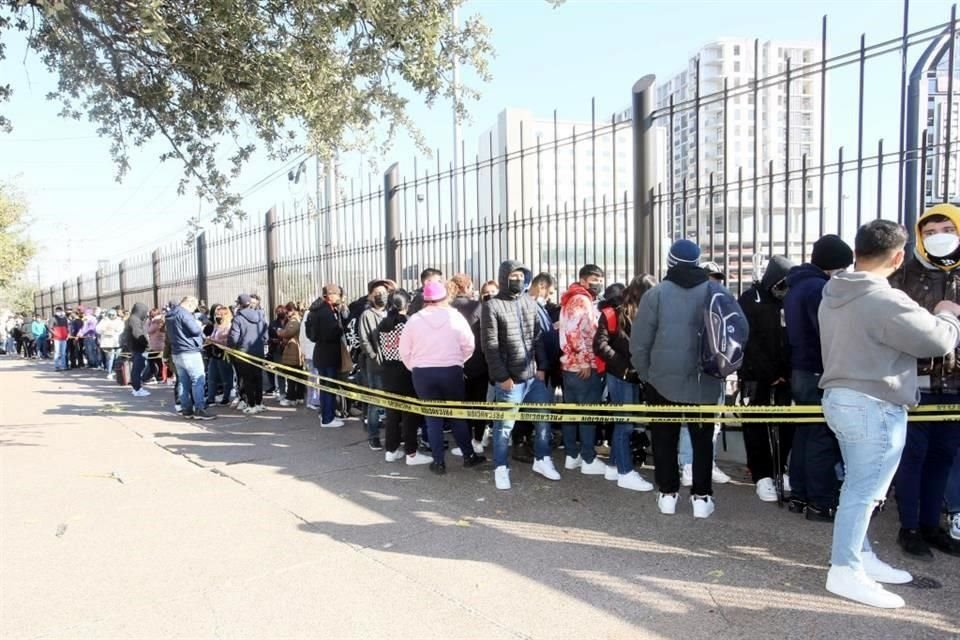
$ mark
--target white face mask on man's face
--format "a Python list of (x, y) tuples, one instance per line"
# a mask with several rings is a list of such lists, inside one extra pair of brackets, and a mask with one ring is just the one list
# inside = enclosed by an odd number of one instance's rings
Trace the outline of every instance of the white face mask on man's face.
[(960, 238), (956, 234), (948, 233), (938, 233), (924, 237), (922, 241), (926, 251), (930, 256), (937, 257), (945, 257), (951, 255), (960, 245)]

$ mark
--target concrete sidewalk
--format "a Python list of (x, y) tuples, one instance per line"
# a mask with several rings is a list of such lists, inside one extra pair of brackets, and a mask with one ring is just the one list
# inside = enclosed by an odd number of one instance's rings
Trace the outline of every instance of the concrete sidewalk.
[(153, 386), (150, 398), (132, 398), (129, 391), (88, 372), (55, 373), (50, 365), (0, 359), (0, 638), (485, 638), (935, 638), (960, 637), (960, 560), (939, 555), (931, 564), (904, 559), (895, 544), (896, 516), (890, 509), (877, 518), (870, 533), (882, 558), (942, 584), (942, 588), (894, 587), (909, 602), (906, 609), (886, 612), (839, 600), (823, 590), (831, 529), (758, 501), (741, 468), (727, 469), (738, 483), (716, 487), (717, 511), (709, 520), (694, 521), (685, 500), (674, 518), (658, 514), (652, 494), (629, 493), (602, 479), (565, 471), (563, 481), (554, 484), (515, 464), (513, 491), (496, 492), (490, 465), (467, 471), (449, 457), (447, 477), (434, 477), (426, 468), (384, 463), (382, 454), (369, 451), (357, 420), (338, 430), (321, 430), (313, 412), (275, 407), (254, 418), (219, 409), (220, 419), (208, 423), (185, 421), (171, 415), (172, 390)]

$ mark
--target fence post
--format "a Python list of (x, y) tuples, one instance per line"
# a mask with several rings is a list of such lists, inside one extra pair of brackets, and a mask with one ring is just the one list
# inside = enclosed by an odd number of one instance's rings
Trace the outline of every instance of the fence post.
[(398, 163), (393, 163), (384, 174), (384, 194), (385, 212), (384, 224), (385, 236), (384, 242), (385, 270), (386, 278), (400, 283), (400, 245), (398, 237), (399, 227), (399, 174)]
[(65, 310), (68, 306), (67, 295), (67, 283), (65, 280), (61, 285), (61, 296)]
[(77, 293), (77, 306), (79, 307), (83, 305), (82, 277), (78, 276), (76, 280), (77, 285), (76, 289)]
[(160, 261), (159, 250), (154, 250), (151, 255), (152, 271), (152, 284), (153, 308), (159, 308), (159, 292), (160, 270)]
[(649, 74), (639, 79), (632, 87), (633, 156), (634, 160), (633, 192), (634, 202), (634, 276), (643, 273), (656, 273), (655, 254), (651, 249), (656, 241), (656, 232), (651, 195), (654, 179), (654, 164), (656, 160), (655, 141), (652, 116), (655, 75)]
[(200, 232), (195, 238), (197, 283), (196, 287), (198, 299), (206, 305), (209, 297), (208, 288), (207, 246), (205, 232)]
[(276, 215), (275, 208), (271, 207), (266, 213), (264, 226), (266, 246), (267, 276), (267, 304), (264, 310), (265, 314), (270, 318), (277, 304), (278, 297), (277, 293), (276, 270), (276, 263), (278, 255), (278, 240), (275, 233), (276, 223)]
[(120, 298), (120, 305), (122, 309), (127, 310), (126, 299), (125, 301), (126, 279), (126, 260), (119, 262), (118, 269), (119, 286), (120, 290), (119, 292)]
[(95, 274), (95, 286), (96, 306), (99, 307), (101, 306), (102, 289), (102, 270), (98, 269)]

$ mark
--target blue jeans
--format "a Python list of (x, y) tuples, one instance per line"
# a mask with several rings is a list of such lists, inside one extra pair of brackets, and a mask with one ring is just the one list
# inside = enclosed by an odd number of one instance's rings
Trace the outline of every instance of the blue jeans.
[(106, 371), (109, 373), (113, 373), (114, 364), (115, 362), (116, 356), (119, 352), (119, 349), (113, 348), (104, 349), (104, 354), (106, 367)]
[[(308, 386), (306, 394), (306, 405), (316, 407), (320, 406), (320, 399), (319, 392), (314, 386)], [(317, 369), (313, 367), (313, 363), (312, 359), (305, 359), (305, 368), (311, 375), (316, 376), (318, 373)]]
[[(683, 424), (680, 431), (679, 446), (679, 464), (684, 465), (688, 464), (692, 465), (693, 461), (693, 448), (687, 424)], [(716, 444), (716, 439), (720, 432), (719, 425), (714, 428), (713, 442)], [(716, 446), (714, 446), (713, 453), (713, 459), (716, 460)]]
[(67, 365), (66, 358), (66, 340), (54, 340), (54, 365), (56, 369), (66, 369)]
[[(563, 371), (564, 402), (574, 404), (597, 404), (601, 402), (604, 383), (603, 379), (594, 369), (588, 379), (581, 379), (575, 372)], [(564, 423), (562, 427), (564, 447), (566, 455), (574, 458), (581, 454), (584, 463), (591, 464), (596, 456), (595, 446), (596, 442), (596, 425), (591, 423)], [(577, 439), (578, 426), (580, 437), (579, 445)]]
[(834, 524), (831, 565), (861, 570), (861, 552), (871, 551), (867, 531), (875, 505), (883, 502), (900, 460), (907, 434), (907, 413), (904, 407), (886, 402), (850, 389), (832, 388), (826, 390), (822, 404), (827, 423), (837, 438), (845, 465), (845, 474)]
[(208, 363), (206, 380), (207, 386), (206, 402), (207, 406), (214, 404), (218, 385), (222, 385), (224, 399), (224, 403), (228, 403), (233, 384), (233, 368), (230, 362), (223, 359), (211, 358)]
[[(510, 391), (505, 391), (498, 385), (494, 386), (494, 401), (499, 402), (506, 402), (518, 404), (526, 403), (552, 403), (553, 393), (543, 382), (536, 378), (516, 383)], [(493, 422), (493, 455), (495, 466), (509, 466), (509, 449), (511, 442), (511, 436), (515, 421), (507, 420)], [(534, 422), (534, 454), (537, 459), (549, 457), (551, 452), (551, 428), (549, 422)]]
[(945, 491), (945, 500), (947, 511), (949, 514), (960, 513), (960, 448), (956, 453)]
[(202, 410), (206, 408), (204, 392), (205, 380), (205, 375), (202, 356), (200, 352), (188, 352), (173, 355), (172, 358), (177, 370), (177, 378), (178, 392), (183, 413), (187, 414), (197, 410)]
[(99, 348), (96, 337), (85, 337), (83, 340), (83, 344), (84, 352), (88, 368), (98, 368), (100, 363), (99, 352)]
[(132, 359), (130, 384), (136, 392), (142, 388), (143, 375), (146, 365), (146, 359), (143, 353), (134, 352)]
[[(632, 450), (630, 444), (630, 438), (634, 428), (633, 423), (615, 423), (611, 446), (611, 457), (615, 463), (619, 474), (627, 474), (634, 470)], [(640, 404), (640, 390), (639, 385), (628, 382), (608, 373), (606, 379), (607, 390), (611, 404)]]
[[(373, 404), (367, 403), (367, 432), (368, 438), (378, 437), (384, 413), (382, 408)], [(366, 387), (377, 390), (383, 390), (383, 385), (382, 372), (378, 370), (374, 371), (368, 367), (364, 372)]]
[[(320, 408), (319, 412), (322, 424), (329, 423), (335, 419), (336, 401), (336, 395), (323, 391), (319, 391)], [(325, 378), (336, 379), (338, 372), (336, 367), (325, 367), (316, 370), (318, 375)]]

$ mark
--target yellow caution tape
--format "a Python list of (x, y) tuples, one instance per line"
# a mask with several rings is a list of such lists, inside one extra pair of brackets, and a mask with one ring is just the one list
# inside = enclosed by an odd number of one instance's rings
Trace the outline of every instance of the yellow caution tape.
[[(823, 423), (823, 414), (820, 405), (768, 406), (689, 405), (667, 406), (636, 404), (613, 405), (609, 404), (531, 403), (518, 404), (499, 402), (429, 401), (366, 387), (345, 381), (312, 374), (306, 371), (271, 361), (221, 345), (217, 345), (225, 352), (237, 359), (318, 390), (369, 404), (425, 416), (490, 421), (515, 421), (575, 423), (677, 423), (768, 424), (772, 422), (779, 424)], [(914, 409), (915, 413), (936, 413), (948, 415), (922, 415), (923, 422), (947, 422), (960, 421), (960, 405), (927, 405)]]

